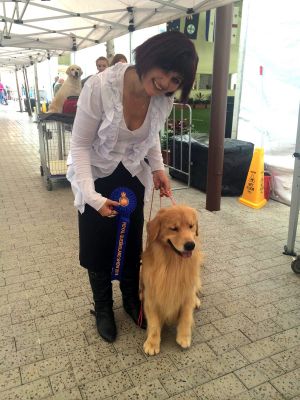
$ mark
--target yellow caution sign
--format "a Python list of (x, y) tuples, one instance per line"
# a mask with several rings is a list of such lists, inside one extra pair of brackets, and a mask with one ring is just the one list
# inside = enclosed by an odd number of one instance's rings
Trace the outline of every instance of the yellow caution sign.
[(255, 148), (247, 177), (242, 196), (238, 199), (241, 203), (252, 208), (258, 209), (264, 206), (267, 201), (264, 197), (264, 148)]
[(47, 112), (47, 108), (46, 103), (47, 102), (43, 101), (41, 106), (41, 110), (44, 114), (45, 113)]

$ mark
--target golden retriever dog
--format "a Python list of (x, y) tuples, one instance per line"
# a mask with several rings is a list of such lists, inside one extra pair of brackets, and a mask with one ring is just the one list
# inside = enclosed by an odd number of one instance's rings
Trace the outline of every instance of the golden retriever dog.
[(81, 81), (82, 70), (79, 66), (75, 65), (70, 65), (66, 71), (66, 73), (68, 76), (58, 91), (50, 104), (48, 112), (55, 113), (62, 113), (64, 101), (70, 96), (79, 96), (82, 88)]
[(193, 314), (194, 309), (200, 307), (200, 301), (197, 294), (201, 287), (200, 270), (202, 263), (202, 254), (199, 248), (198, 237), (198, 224), (196, 210), (184, 205), (178, 205), (160, 209), (155, 218), (147, 223), (147, 243), (146, 248), (142, 255), (142, 265), (140, 275), (140, 298), (143, 303), (145, 315), (147, 319), (147, 338), (144, 344), (145, 354), (152, 355), (158, 354), (160, 350), (161, 330), (164, 324), (177, 324), (177, 332), (176, 341), (183, 348), (188, 348), (191, 344), (192, 327), (194, 323)]

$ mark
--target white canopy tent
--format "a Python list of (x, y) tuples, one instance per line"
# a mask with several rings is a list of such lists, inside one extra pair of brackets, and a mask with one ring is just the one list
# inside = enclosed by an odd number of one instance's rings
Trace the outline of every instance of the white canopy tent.
[(293, 154), (295, 150), (300, 94), (300, 15), (299, 0), (288, 0), (284, 11), (280, 0), (244, 0), (240, 47), (240, 65), (238, 73), (240, 82), (237, 88), (236, 101), (234, 121), (235, 125), (233, 129), (237, 135), (239, 139), (249, 141), (265, 149), (265, 162), (267, 170), (272, 174), (273, 182), (272, 197), (287, 204), (291, 203), (291, 193), (294, 164)]
[[(211, 159), (217, 160), (219, 165), (210, 163), (208, 169), (208, 188), (207, 205), (209, 209), (220, 209), (221, 188), (220, 171), (222, 171), (223, 158), (222, 145), (224, 140), (230, 45), (230, 39), (232, 19), (232, 0), (179, 0), (125, 1), (111, 0), (100, 5), (96, 0), (87, 0), (76, 4), (76, 11), (73, 0), (51, 0), (50, 4), (37, 0), (24, 0), (16, 1), (0, 0), (3, 7), (2, 19), (0, 23), (2, 29), (0, 53), (0, 66), (14, 65), (17, 71), (18, 66), (22, 66), (24, 77), (27, 101), (30, 105), (28, 90), (26, 66), (34, 64), (37, 83), (37, 63), (56, 54), (60, 54), (65, 51), (71, 52), (99, 43), (107, 41), (128, 32), (169, 21), (213, 8), (217, 8), (215, 32), (214, 78), (212, 90), (212, 98), (211, 131), (214, 133), (210, 148), (218, 150)], [(40, 105), (38, 85), (36, 84), (37, 104)], [(209, 190), (210, 182), (214, 182), (215, 186)], [(219, 138), (219, 144), (213, 142), (215, 138)], [(63, 20), (63, 25), (58, 24)], [(16, 72), (17, 87), (18, 81)], [(215, 200), (214, 204), (210, 201)]]
[(2, 6), (0, 28), (2, 33), (0, 39), (0, 65), (28, 65), (35, 61), (40, 61), (55, 55), (78, 50), (118, 37), (135, 30), (156, 25), (187, 15), (232, 3), (234, 0), (171, 0), (129, 1), (113, 0), (100, 2), (96, 0), (75, 1), (69, 0), (53, 0), (49, 1), (33, 0), (18, 0), (17, 2), (9, 0), (1, 0)]
[[(263, 147), (265, 151), (265, 168), (272, 176), (272, 186), (271, 197), (284, 203), (291, 204), (287, 245), (285, 249), (285, 254), (293, 255), (297, 228), (300, 203), (300, 110), (299, 106), (300, 102), (300, 9), (298, 0), (288, 0), (283, 10), (281, 0), (243, 0), (243, 16), (241, 30), (239, 69), (233, 132), (239, 139), (251, 141), (258, 147)], [(295, 272), (300, 273), (300, 255), (291, 266)]]

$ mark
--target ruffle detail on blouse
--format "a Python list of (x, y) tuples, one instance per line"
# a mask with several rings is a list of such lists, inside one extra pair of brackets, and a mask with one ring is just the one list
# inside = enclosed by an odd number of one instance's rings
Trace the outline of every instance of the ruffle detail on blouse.
[(149, 134), (143, 142), (133, 145), (132, 152), (128, 155), (128, 159), (130, 160), (133, 165), (137, 165), (146, 157), (149, 150), (152, 146), (154, 146), (157, 140), (157, 136), (162, 128), (168, 115), (170, 114), (173, 104), (173, 99), (167, 97), (156, 96), (151, 98), (151, 101), (149, 105), (150, 109), (150, 130)]
[(111, 153), (118, 140), (119, 127), (122, 119), (123, 109), (121, 95), (119, 88), (123, 81), (123, 77), (128, 65), (124, 64), (116, 64), (115, 66), (106, 70), (104, 74), (100, 73), (101, 83), (101, 93), (103, 108), (103, 120), (98, 132), (98, 139), (94, 146), (95, 152), (102, 155), (105, 160), (113, 160)]
[[(96, 154), (101, 155), (101, 159), (112, 160), (113, 158), (112, 153), (118, 139), (119, 128), (123, 117), (123, 108), (120, 87), (122, 87), (124, 75), (126, 70), (129, 66), (126, 64), (118, 63), (113, 67), (109, 68), (100, 74), (101, 82), (101, 93), (103, 108), (103, 120), (98, 132), (98, 138), (93, 146)], [(131, 152), (128, 155), (128, 159), (132, 165), (136, 167), (146, 156), (150, 148), (155, 145), (159, 132), (162, 128), (166, 118), (170, 114), (173, 104), (173, 98), (158, 96), (152, 97), (149, 105), (150, 131), (145, 140), (140, 143), (133, 145)], [(92, 160), (93, 165), (97, 165), (97, 160)]]

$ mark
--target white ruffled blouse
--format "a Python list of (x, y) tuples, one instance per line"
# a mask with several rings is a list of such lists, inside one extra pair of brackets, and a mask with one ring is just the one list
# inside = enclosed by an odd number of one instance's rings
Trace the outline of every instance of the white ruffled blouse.
[[(123, 96), (123, 84), (125, 71), (131, 65), (119, 63), (99, 74), (95, 75), (88, 79), (83, 88), (78, 101), (77, 110), (72, 132), (71, 149), (68, 158), (68, 166), (67, 177), (71, 184), (75, 199), (74, 204), (80, 212), (84, 213), (84, 207), (86, 203), (98, 211), (104, 204), (107, 199), (95, 191), (94, 180), (111, 175), (121, 161), (132, 176), (137, 176), (145, 187), (145, 200), (149, 199), (152, 186), (152, 171), (164, 169), (161, 152), (159, 133), (167, 117), (170, 113), (173, 105), (173, 98), (162, 96), (152, 96), (145, 120), (141, 127), (134, 131), (128, 130), (124, 121), (122, 100)], [(145, 157), (149, 160), (149, 165), (144, 161)]]

